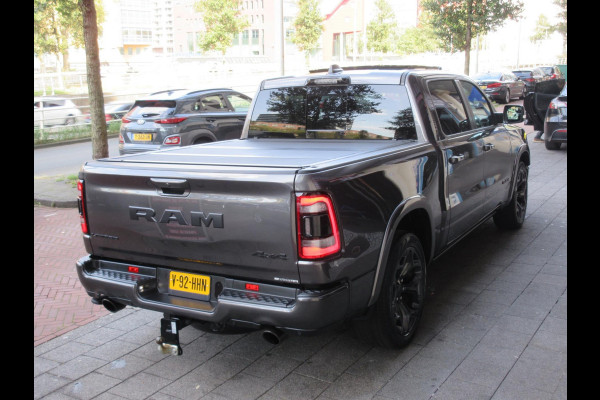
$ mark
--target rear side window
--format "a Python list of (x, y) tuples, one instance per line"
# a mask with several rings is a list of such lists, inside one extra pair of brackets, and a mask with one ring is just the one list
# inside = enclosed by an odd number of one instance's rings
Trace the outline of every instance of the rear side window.
[(233, 94), (226, 95), (226, 96), (229, 102), (233, 108), (235, 112), (247, 112), (249, 108), (251, 101), (249, 98), (243, 97), (239, 95)]
[(265, 138), (269, 137), (286, 138), (333, 139), (417, 140), (417, 135), (412, 110), (405, 87), (397, 85), (357, 85), (317, 86), (280, 88), (261, 91), (257, 97), (251, 118), (248, 137)]
[(151, 101), (139, 101), (135, 103), (133, 108), (129, 112), (126, 116), (131, 119), (147, 118), (162, 117), (171, 114), (174, 110), (176, 105), (175, 101), (165, 100), (153, 100)]

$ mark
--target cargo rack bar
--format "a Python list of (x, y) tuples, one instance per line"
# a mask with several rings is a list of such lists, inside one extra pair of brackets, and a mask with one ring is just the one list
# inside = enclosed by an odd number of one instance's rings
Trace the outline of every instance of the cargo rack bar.
[(335, 64), (334, 64), (327, 69), (323, 68), (311, 70), (308, 71), (311, 73), (318, 73), (322, 72), (335, 73), (339, 73), (348, 70), (364, 70), (368, 69), (385, 70), (412, 69), (430, 69), (439, 70), (443, 69), (439, 66), (412, 65), (377, 65), (359, 66), (355, 66), (341, 67)]

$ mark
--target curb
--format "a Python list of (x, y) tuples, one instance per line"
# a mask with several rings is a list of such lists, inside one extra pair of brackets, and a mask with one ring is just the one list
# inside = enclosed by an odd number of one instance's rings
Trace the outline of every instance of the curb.
[(78, 201), (76, 200), (62, 201), (52, 200), (38, 199), (34, 197), (34, 206), (37, 205), (60, 208), (78, 208)]
[[(68, 140), (49, 143), (38, 144), (34, 144), (34, 150), (39, 148), (54, 147), (56, 146), (72, 144), (84, 142), (91, 141), (91, 137), (87, 138), (75, 139)], [(118, 134), (109, 134), (111, 135), (107, 135), (107, 139), (118, 137)]]

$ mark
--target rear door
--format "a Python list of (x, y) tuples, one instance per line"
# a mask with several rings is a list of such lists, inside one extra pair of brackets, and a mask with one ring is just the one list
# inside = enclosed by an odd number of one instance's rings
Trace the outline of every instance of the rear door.
[(240, 138), (246, 114), (236, 113), (226, 100), (222, 93), (204, 95), (200, 99), (201, 111), (202, 119), (206, 125), (204, 127), (212, 132), (218, 140), (227, 140)]

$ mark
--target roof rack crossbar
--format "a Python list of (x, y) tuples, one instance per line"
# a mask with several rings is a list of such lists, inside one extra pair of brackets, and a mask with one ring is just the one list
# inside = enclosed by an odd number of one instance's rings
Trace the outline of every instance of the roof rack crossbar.
[(319, 69), (309, 70), (310, 73), (315, 73), (326, 72), (330, 74), (335, 73), (341, 72), (347, 70), (358, 70), (373, 69), (386, 70), (409, 69), (430, 69), (439, 70), (443, 69), (439, 66), (413, 65), (377, 65), (355, 66), (349, 66), (341, 68), (338, 64), (333, 64), (327, 69), (321, 68)]

